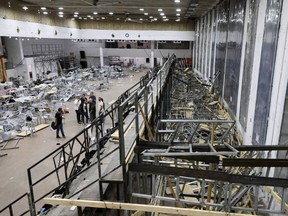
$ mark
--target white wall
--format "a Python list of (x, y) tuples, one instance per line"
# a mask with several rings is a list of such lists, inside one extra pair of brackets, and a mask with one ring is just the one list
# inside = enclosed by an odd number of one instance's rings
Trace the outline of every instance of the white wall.
[(0, 19), (0, 36), (23, 37), (28, 37), (68, 39), (100, 39), (135, 40), (166, 40), (189, 41), (194, 41), (194, 31), (165, 31), (165, 35), (162, 31), (151, 31), (129, 30), (110, 30), (88, 29), (80, 29), (52, 26), (36, 23), (5, 19)]

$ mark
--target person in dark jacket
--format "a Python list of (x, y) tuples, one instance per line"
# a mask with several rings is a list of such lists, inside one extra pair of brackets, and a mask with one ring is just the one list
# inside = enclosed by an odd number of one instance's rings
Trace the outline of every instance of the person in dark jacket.
[(59, 135), (59, 131), (61, 131), (62, 137), (65, 138), (66, 138), (65, 134), (64, 133), (63, 127), (63, 123), (62, 121), (64, 117), (63, 116), (63, 112), (62, 108), (58, 108), (58, 110), (56, 114), (55, 115), (55, 123), (57, 128), (56, 131), (56, 138), (62, 138)]
[(89, 98), (89, 115), (91, 124), (92, 124), (91, 131), (93, 131), (94, 124), (92, 122), (96, 119), (96, 100), (92, 99), (94, 98)]

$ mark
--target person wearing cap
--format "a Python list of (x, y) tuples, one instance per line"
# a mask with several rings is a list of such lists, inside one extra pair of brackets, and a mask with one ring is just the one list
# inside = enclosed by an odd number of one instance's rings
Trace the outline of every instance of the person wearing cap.
[(79, 108), (80, 103), (81, 103), (80, 97), (81, 96), (77, 95), (74, 101), (74, 107), (76, 115), (77, 122), (80, 124), (81, 124), (80, 115), (80, 111), (78, 110)]

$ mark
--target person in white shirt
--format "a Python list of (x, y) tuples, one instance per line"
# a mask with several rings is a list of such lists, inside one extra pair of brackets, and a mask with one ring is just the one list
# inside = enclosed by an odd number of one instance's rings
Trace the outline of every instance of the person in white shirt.
[(81, 96), (76, 96), (75, 100), (74, 101), (74, 107), (76, 114), (76, 118), (78, 123), (81, 124), (80, 115), (80, 113), (78, 109), (79, 109), (79, 106), (81, 102), (80, 97)]
[(100, 122), (103, 127), (104, 121), (104, 116), (105, 108), (105, 104), (103, 98), (99, 97), (98, 100), (98, 110), (100, 111), (98, 111), (100, 119)]

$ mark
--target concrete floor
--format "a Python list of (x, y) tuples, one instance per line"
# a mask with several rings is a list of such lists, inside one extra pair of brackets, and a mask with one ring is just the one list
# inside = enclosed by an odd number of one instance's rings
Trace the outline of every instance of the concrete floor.
[[(56, 139), (55, 131), (54, 131), (49, 127), (37, 132), (32, 136), (24, 137), (18, 144), (19, 148), (11, 150), (2, 150), (0, 154), (7, 153), (7, 155), (0, 158), (0, 199), (0, 209), (1, 209), (16, 199), (29, 190), (27, 173), (27, 169), (48, 154), (59, 147), (58, 143), (63, 144), (71, 138), (77, 133), (82, 130), (84, 126), (77, 123), (75, 113), (73, 106), (73, 100), (66, 103), (66, 107), (68, 107), (70, 112), (66, 117), (64, 124), (64, 130), (66, 135), (66, 139)], [(95, 91), (96, 96), (104, 99), (106, 107), (108, 107), (110, 102), (117, 99), (119, 95), (139, 81), (140, 77), (146, 74), (146, 70), (138, 72), (129, 72), (129, 76), (119, 79), (111, 79), (110, 81), (111, 85), (108, 91)], [(15, 143), (14, 139), (8, 143), (7, 147), (12, 147)]]

